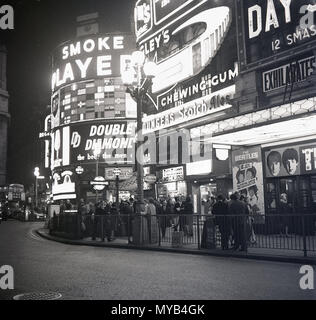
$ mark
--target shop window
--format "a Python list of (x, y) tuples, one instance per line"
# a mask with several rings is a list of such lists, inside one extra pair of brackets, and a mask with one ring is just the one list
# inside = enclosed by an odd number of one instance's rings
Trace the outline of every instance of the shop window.
[(308, 208), (310, 200), (309, 199), (309, 178), (307, 177), (300, 177), (300, 182), (299, 199), (299, 203), (302, 208)]
[(276, 186), (275, 182), (270, 182), (268, 183), (267, 184), (267, 205), (268, 209), (272, 209), (272, 210), (276, 209), (277, 205), (277, 197)]
[(312, 176), (311, 179), (311, 184), (312, 200), (313, 204), (316, 205), (316, 176)]

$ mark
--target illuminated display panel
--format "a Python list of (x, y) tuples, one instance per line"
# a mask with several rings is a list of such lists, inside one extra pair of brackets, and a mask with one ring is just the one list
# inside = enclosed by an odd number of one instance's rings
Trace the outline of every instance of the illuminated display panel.
[[(157, 63), (157, 72), (153, 82), (153, 104), (144, 111), (148, 117), (144, 119), (147, 131), (168, 127), (172, 124), (176, 125), (187, 122), (187, 120), (208, 115), (225, 110), (229, 111), (232, 106), (229, 102), (235, 94), (235, 79), (239, 74), (238, 65), (236, 31), (235, 4), (233, 0), (223, 0), (214, 2), (210, 0), (190, 1), (153, 1), (155, 11), (164, 4), (166, 9), (169, 5), (171, 16), (166, 15), (167, 11), (161, 11), (161, 23), (155, 26), (148, 32), (138, 38), (138, 45), (148, 58)], [(194, 105), (198, 100), (198, 106)], [(181, 110), (182, 105), (185, 109)]]
[(121, 79), (121, 75), (124, 70), (129, 67), (131, 60), (131, 54), (135, 49), (135, 40), (134, 36), (126, 34), (121, 35), (115, 34), (108, 34), (82, 38), (64, 44), (58, 47), (53, 54), (52, 95), (52, 128), (74, 122), (104, 118), (108, 119), (121, 118), (132, 118), (136, 117), (136, 105), (127, 93)]
[[(72, 164), (81, 163), (94, 163), (97, 161), (112, 165), (124, 165), (135, 164), (135, 143), (136, 121), (112, 120), (102, 121), (91, 121), (81, 122), (68, 126), (60, 127), (54, 130), (52, 134), (51, 165), (52, 170)], [(100, 155), (95, 155), (95, 149), (100, 149)]]
[[(52, 119), (53, 127), (78, 121), (88, 120), (102, 118), (118, 118), (135, 117), (136, 113), (136, 105), (128, 96), (126, 92), (126, 88), (122, 83), (121, 78), (107, 78), (84, 81), (65, 86), (55, 92), (52, 98)], [(135, 112), (127, 112), (127, 100), (129, 105), (129, 109), (134, 108)]]
[(264, 0), (243, 0), (241, 3), (244, 20), (239, 22), (240, 28), (244, 27), (245, 33), (242, 45), (247, 51), (241, 54), (243, 68), (248, 67), (254, 67), (264, 62), (271, 62), (271, 56), (282, 56), (288, 53), (289, 50), (297, 48), (303, 49), (316, 40), (316, 33), (315, 16), (316, 6), (311, 4), (311, 0), (298, 0), (280, 1), (272, 0), (268, 1)]
[(191, 3), (196, 0), (188, 0), (184, 2), (185, 1), (179, 0), (154, 0), (154, 10), (155, 24), (159, 24), (176, 13), (176, 12), (180, 10), (187, 5)]

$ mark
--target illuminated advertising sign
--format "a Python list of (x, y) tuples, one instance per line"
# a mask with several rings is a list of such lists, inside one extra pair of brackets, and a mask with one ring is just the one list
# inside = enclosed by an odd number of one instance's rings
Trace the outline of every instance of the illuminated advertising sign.
[(64, 44), (56, 49), (53, 55), (52, 96), (51, 103), (51, 112), (52, 116), (51, 121), (53, 128), (74, 122), (103, 118), (107, 119), (120, 118), (136, 118), (136, 104), (126, 91), (126, 87), (122, 84), (121, 76), (124, 71), (129, 68), (131, 61), (131, 54), (135, 49), (135, 37), (127, 34), (122, 35), (112, 34), (113, 35), (94, 36), (83, 38)]
[(291, 49), (298, 47), (301, 49), (307, 48), (311, 41), (316, 41), (316, 26), (314, 22), (316, 7), (315, 5), (310, 4), (310, 0), (245, 0), (241, 1), (244, 20), (239, 23), (241, 28), (243, 22), (243, 27), (245, 31), (244, 40), (246, 51), (241, 54), (243, 66), (255, 66), (264, 60), (267, 62), (271, 62), (271, 56), (281, 54)]
[[(163, 1), (152, 0), (153, 27), (144, 34), (139, 34), (137, 40), (138, 46), (150, 60), (156, 61), (157, 71), (153, 81), (152, 93), (153, 104), (144, 111), (148, 115), (160, 113), (200, 99), (211, 100), (216, 94), (222, 97), (227, 96), (227, 91), (223, 92), (225, 88), (230, 88), (229, 97), (233, 96), (235, 92), (235, 79), (238, 75), (237, 56), (237, 44), (236, 37), (234, 1), (230, 0), (213, 1), (209, 0), (187, 0)], [(135, 10), (138, 11), (137, 4)]]
[(172, 182), (183, 181), (184, 179), (184, 167), (175, 167), (177, 168), (172, 168), (163, 170), (162, 173), (162, 182)]
[[(82, 162), (86, 163), (99, 161), (100, 163), (117, 164), (134, 164), (135, 154), (135, 146), (136, 140), (135, 136), (136, 128), (136, 123), (124, 121), (118, 122), (104, 122), (84, 123), (71, 126), (70, 141), (70, 145), (71, 163)], [(96, 149), (100, 150), (99, 156), (94, 153)]]
[[(133, 168), (122, 168), (122, 167), (120, 168), (119, 179), (121, 181), (126, 180), (132, 177), (133, 175)], [(105, 176), (107, 180), (110, 180), (115, 181), (116, 179), (115, 170), (117, 169), (114, 167), (112, 168), (106, 168), (105, 171)]]
[(128, 57), (134, 49), (134, 44), (135, 40), (133, 35), (112, 35), (96, 36), (89, 38), (80, 39), (74, 42), (70, 42), (62, 45), (53, 53), (53, 59), (52, 92), (64, 85), (85, 80), (106, 77), (117, 77), (121, 76), (121, 71), (124, 70), (126, 63), (128, 63)]
[(199, 98), (194, 101), (186, 103), (177, 107), (161, 112), (157, 114), (150, 115), (143, 118), (143, 128), (145, 133), (148, 133), (168, 128), (173, 126), (178, 125), (213, 114), (217, 116), (221, 116), (231, 108), (230, 100), (233, 98), (233, 94), (231, 93), (235, 91), (235, 86), (231, 86), (224, 89), (220, 92), (216, 92), (205, 97)]
[(60, 174), (58, 173), (54, 173), (53, 176), (52, 192), (54, 201), (60, 200), (71, 199), (76, 199), (75, 187), (74, 176), (73, 172), (69, 171), (65, 171)]
[(70, 163), (70, 130), (69, 126), (67, 127), (60, 128), (52, 133), (51, 138), (51, 142), (52, 146), (51, 151), (51, 169), (69, 165)]
[(298, 83), (306, 80), (313, 74), (316, 67), (316, 59), (314, 55), (312, 55), (302, 59), (291, 60), (287, 63), (273, 69), (270, 69), (262, 73), (263, 92), (266, 93), (278, 89)]

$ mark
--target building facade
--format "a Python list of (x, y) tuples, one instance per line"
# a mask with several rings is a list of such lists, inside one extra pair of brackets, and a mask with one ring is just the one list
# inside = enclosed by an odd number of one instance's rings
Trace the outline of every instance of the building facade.
[[(104, 197), (112, 201), (116, 195), (116, 180), (115, 169), (120, 168), (119, 181), (124, 181), (133, 175), (135, 152), (136, 104), (127, 91), (121, 80), (121, 73), (130, 65), (131, 54), (135, 49), (135, 40), (134, 35), (125, 33), (107, 33), (100, 31), (98, 24), (98, 13), (78, 17), (77, 38), (62, 44), (54, 52), (52, 58), (52, 84), (51, 115), (49, 121), (49, 143), (46, 142), (46, 166), (50, 168), (52, 180), (52, 196), (54, 201), (69, 199), (75, 202), (80, 198), (93, 202)], [(98, 177), (107, 185), (103, 192), (96, 191), (92, 184)]]
[(10, 116), (9, 115), (9, 95), (7, 89), (6, 67), (7, 65), (7, 52), (4, 46), (0, 44), (0, 185), (6, 185), (7, 167), (7, 160), (8, 138), (8, 129)]
[[(278, 213), (280, 208), (280, 198), (286, 194), (292, 213), (316, 213), (314, 144), (316, 136), (315, 115), (316, 108), (315, 91), (315, 33), (314, 14), (316, 7), (307, 1), (289, 1), (285, 2), (256, 0), (228, 1), (175, 1), (171, 2), (138, 0), (135, 8), (136, 34), (139, 48), (158, 63), (158, 75), (153, 85), (154, 107), (148, 108), (144, 123), (144, 132), (159, 134), (160, 129), (168, 130), (159, 137), (185, 131), (191, 158), (184, 161), (182, 170), (178, 165), (170, 165), (172, 159), (168, 156), (169, 165), (162, 167), (159, 178), (161, 184), (171, 183), (171, 189), (163, 185), (160, 191), (165, 195), (187, 194), (192, 197), (196, 213), (203, 213), (202, 201), (205, 195), (228, 194), (237, 191), (248, 196), (255, 212), (260, 215)], [(193, 160), (193, 155), (205, 155), (201, 161)]]

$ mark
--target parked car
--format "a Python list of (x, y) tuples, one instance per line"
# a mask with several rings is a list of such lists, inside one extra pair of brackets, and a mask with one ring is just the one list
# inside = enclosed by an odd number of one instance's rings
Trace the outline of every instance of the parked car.
[(46, 214), (39, 212), (35, 212), (33, 213), (34, 215), (36, 220), (45, 220), (46, 218)]

